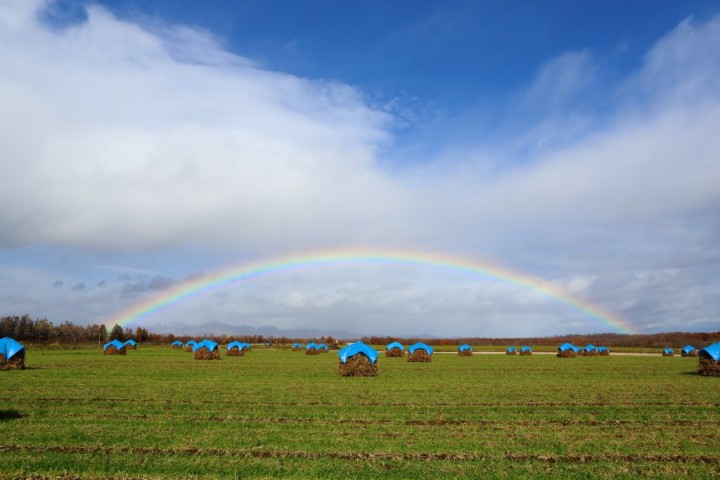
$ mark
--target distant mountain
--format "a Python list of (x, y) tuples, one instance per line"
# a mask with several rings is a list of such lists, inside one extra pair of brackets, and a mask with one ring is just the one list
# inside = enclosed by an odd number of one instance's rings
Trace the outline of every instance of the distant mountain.
[[(192, 325), (176, 322), (142, 326), (153, 333), (196, 336), (223, 335), (258, 335), (278, 337), (301, 338), (315, 338), (325, 336), (331, 336), (337, 338), (346, 339), (361, 338), (361, 334), (335, 329), (327, 329), (329, 330), (305, 328), (281, 329), (272, 325), (267, 325), (255, 327), (248, 325), (233, 325), (215, 321), (196, 325)], [(128, 325), (128, 327), (135, 329), (137, 325)]]

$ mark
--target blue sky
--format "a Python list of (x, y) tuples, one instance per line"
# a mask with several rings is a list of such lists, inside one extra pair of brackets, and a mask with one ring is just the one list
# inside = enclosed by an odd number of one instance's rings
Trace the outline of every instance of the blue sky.
[[(151, 296), (173, 291), (182, 281), (245, 262), (298, 252), (351, 247), (414, 249), (489, 261), (549, 282), (621, 316), (640, 331), (717, 329), (719, 251), (720, 163), (716, 159), (720, 110), (720, 9), (715, 1), (653, 2), (652, 8), (637, 2), (258, 2), (0, 0), (0, 109), (0, 160), (5, 174), (0, 182), (0, 219), (0, 311), (84, 323), (101, 321)], [(411, 270), (363, 271), (357, 270), (303, 273), (301, 277), (265, 279), (176, 305), (147, 324), (203, 319), (258, 325), (332, 327), (362, 333), (461, 335), (536, 335), (606, 330), (580, 313), (490, 279), (459, 279), (451, 274)]]

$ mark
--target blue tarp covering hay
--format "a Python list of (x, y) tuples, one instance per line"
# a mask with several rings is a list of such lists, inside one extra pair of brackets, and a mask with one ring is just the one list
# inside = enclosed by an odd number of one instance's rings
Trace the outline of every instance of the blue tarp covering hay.
[(183, 345), (181, 341), (177, 340), (171, 343), (171, 347), (175, 349), (182, 349)]
[(298, 350), (302, 350), (303, 348), (303, 344), (297, 342), (292, 345), (292, 350), (296, 351)]
[(458, 355), (461, 356), (472, 356), (473, 354), (472, 348), (471, 346), (467, 344), (463, 344), (458, 347)]
[(376, 350), (362, 342), (358, 341), (339, 350), (338, 355), (340, 359), (339, 366), (339, 371), (342, 376), (377, 376), (379, 372), (377, 363), (378, 353)]
[(228, 356), (244, 356), (246, 350), (249, 351), (250, 345), (245, 342), (234, 341), (230, 343), (226, 346)]
[(609, 356), (610, 352), (609, 348), (605, 346), (601, 346), (596, 348), (597, 351), (599, 356)]
[(306, 355), (317, 355), (320, 353), (319, 349), (319, 345), (313, 342), (311, 342), (306, 345), (305, 349)]
[(521, 347), (520, 350), (519, 355), (524, 356), (528, 356), (533, 354), (533, 349), (529, 346), (526, 345), (526, 346)]
[(419, 342), (415, 344), (408, 347), (408, 354), (407, 358), (408, 362), (432, 362), (433, 347), (429, 346), (422, 342)]
[(193, 348), (193, 358), (196, 360), (219, 360), (220, 358), (218, 346), (216, 342), (207, 339), (195, 344)]
[(126, 355), (126, 348), (124, 343), (117, 340), (112, 340), (103, 346), (104, 354), (107, 355)]
[(665, 357), (670, 357), (674, 356), (674, 350), (670, 348), (665, 348), (662, 353), (662, 356)]
[(192, 352), (194, 348), (197, 344), (197, 342), (193, 340), (189, 340), (184, 346), (184, 350), (187, 352)]
[(699, 363), (698, 368), (698, 374), (706, 376), (720, 376), (720, 343), (715, 343), (698, 351), (698, 359)]
[(516, 347), (512, 346), (506, 348), (506, 355), (517, 355), (517, 351)]
[(566, 342), (559, 346), (558, 349), (557, 357), (564, 358), (573, 358), (577, 357), (577, 351), (575, 346), (568, 342)]
[(0, 370), (12, 370), (10, 369), (20, 370), (24, 369), (25, 365), (24, 363), (25, 359), (25, 347), (14, 339), (9, 337), (0, 338)]
[(589, 344), (585, 347), (584, 352), (584, 356), (598, 356), (599, 354), (596, 347), (591, 344)]
[(385, 353), (386, 357), (404, 357), (404, 346), (400, 342), (396, 341), (386, 345)]
[(124, 342), (124, 346), (128, 349), (136, 350), (137, 348), (137, 343), (135, 340), (131, 339), (128, 340)]
[(694, 347), (690, 345), (686, 345), (682, 350), (681, 352), (681, 356), (686, 357), (697, 357), (698, 355), (698, 351)]

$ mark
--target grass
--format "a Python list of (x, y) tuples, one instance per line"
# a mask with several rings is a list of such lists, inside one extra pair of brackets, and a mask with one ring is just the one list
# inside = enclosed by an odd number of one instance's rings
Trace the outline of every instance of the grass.
[(479, 355), (468, 357), (437, 353), (428, 364), (410, 364), (403, 358), (379, 358), (380, 376), (373, 378), (339, 377), (335, 352), (311, 357), (298, 352), (256, 348), (243, 357), (222, 357), (221, 361), (193, 361), (192, 354), (166, 347), (140, 347), (124, 356), (104, 356), (98, 349), (28, 350), (26, 371), (0, 372), (0, 478), (54, 477), (109, 478), (246, 478), (250, 477), (353, 478), (479, 477), (504, 478), (592, 478), (677, 477), (716, 478), (720, 473), (720, 379), (695, 376), (696, 358), (628, 357), (619, 356), (566, 359), (545, 355), (529, 356)]

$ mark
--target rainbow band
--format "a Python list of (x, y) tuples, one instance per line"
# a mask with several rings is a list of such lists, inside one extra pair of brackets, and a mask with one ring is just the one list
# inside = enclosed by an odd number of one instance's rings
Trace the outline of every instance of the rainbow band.
[(635, 329), (627, 322), (615, 314), (571, 294), (544, 280), (484, 262), (433, 253), (366, 249), (347, 249), (328, 252), (305, 253), (276, 258), (272, 260), (245, 264), (177, 285), (170, 290), (144, 300), (107, 320), (104, 324), (111, 326), (117, 323), (122, 326), (126, 324), (149, 316), (176, 303), (205, 293), (211, 290), (235, 283), (277, 273), (336, 265), (371, 264), (390, 264), (415, 265), (448, 269), (493, 278), (526, 289), (538, 292), (572, 308), (591, 318), (595, 319), (621, 333), (634, 333)]

